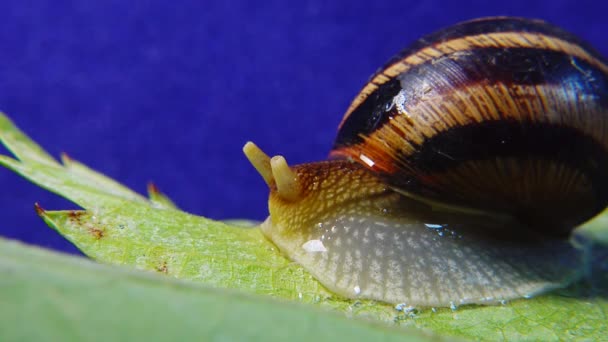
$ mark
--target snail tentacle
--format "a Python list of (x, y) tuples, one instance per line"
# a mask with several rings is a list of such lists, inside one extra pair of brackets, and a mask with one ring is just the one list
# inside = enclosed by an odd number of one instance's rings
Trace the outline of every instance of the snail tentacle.
[(287, 163), (286, 159), (282, 156), (275, 156), (271, 158), (270, 163), (276, 186), (278, 195), (285, 200), (290, 201), (295, 201), (300, 197), (301, 191), (301, 186), (296, 174), (291, 169)]
[(266, 154), (256, 145), (250, 141), (244, 145), (243, 150), (245, 155), (252, 165), (258, 172), (262, 177), (268, 186), (272, 185), (274, 180), (270, 162), (270, 157)]

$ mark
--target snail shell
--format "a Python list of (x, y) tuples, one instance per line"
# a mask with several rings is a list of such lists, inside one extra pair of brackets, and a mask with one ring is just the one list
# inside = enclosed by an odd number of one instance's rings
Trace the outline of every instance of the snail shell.
[(601, 56), (574, 36), (544, 22), (514, 18), (492, 18), (463, 23), (428, 36), (399, 54), (373, 77), (352, 104), (342, 122), (332, 155), (358, 159), (403, 192), (436, 202), (498, 213), (509, 213), (539, 229), (555, 234), (565, 234), (608, 204), (607, 156), (608, 142), (608, 122), (606, 109), (608, 105), (608, 67)]
[(566, 285), (578, 277), (582, 258), (566, 239), (574, 227), (601, 211), (608, 203), (608, 127), (608, 67), (601, 55), (574, 36), (542, 21), (517, 18), (484, 18), (455, 25), (427, 36), (393, 58), (370, 79), (345, 113), (329, 160), (289, 167), (282, 156), (270, 158), (250, 142), (243, 150), (270, 187), (269, 217), (260, 229), (285, 254), (302, 265), (327, 288), (343, 296), (422, 306), (448, 306), (472, 303), (489, 304), (520, 297), (527, 297)]

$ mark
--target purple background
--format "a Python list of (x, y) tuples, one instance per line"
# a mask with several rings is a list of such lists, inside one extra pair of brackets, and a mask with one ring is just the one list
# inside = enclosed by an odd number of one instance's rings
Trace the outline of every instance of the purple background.
[[(343, 112), (372, 72), (403, 47), (423, 34), (463, 20), (487, 15), (512, 15), (543, 18), (568, 29), (594, 44), (603, 54), (608, 55), (606, 10), (599, 1), (473, 1), (254, 1), (182, 2), (113, 1), (23, 1), (0, 3), (0, 107), (28, 134), (56, 157), (61, 151), (142, 193), (151, 179), (184, 210), (217, 219), (234, 218), (265, 218), (267, 191), (263, 182), (242, 156), (241, 147), (250, 138), (270, 154), (284, 154), (292, 164), (325, 158)], [(72, 204), (34, 186), (6, 169), (0, 169), (0, 235), (52, 248), (75, 252), (75, 248), (46, 226), (34, 213), (33, 203), (37, 201), (46, 209), (76, 208)]]

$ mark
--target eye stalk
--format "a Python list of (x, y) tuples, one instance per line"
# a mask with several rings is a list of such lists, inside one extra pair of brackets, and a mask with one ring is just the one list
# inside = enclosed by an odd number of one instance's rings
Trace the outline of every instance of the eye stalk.
[(261, 176), (269, 187), (273, 186), (274, 181), (270, 161), (270, 157), (266, 154), (256, 145), (250, 141), (243, 146), (243, 151), (245, 155), (252, 165), (257, 171)]
[(271, 158), (266, 154), (256, 145), (252, 142), (247, 142), (243, 148), (244, 153), (250, 162), (262, 177), (269, 187), (276, 187), (276, 194), (286, 201), (295, 201), (299, 199), (301, 194), (301, 184), (298, 179), (297, 174), (292, 170), (283, 156), (278, 155)]

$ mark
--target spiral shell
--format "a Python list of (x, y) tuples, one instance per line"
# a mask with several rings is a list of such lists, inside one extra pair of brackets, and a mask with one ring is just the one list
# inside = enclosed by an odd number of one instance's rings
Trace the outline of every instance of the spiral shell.
[(541, 21), (516, 18), (488, 18), (463, 23), (427, 36), (400, 53), (374, 75), (349, 108), (341, 124), (331, 156), (351, 158), (380, 174), (398, 191), (436, 204), (494, 213), (508, 213), (535, 229), (562, 236), (606, 206), (608, 202), (608, 109), (608, 67), (604, 58), (592, 48), (567, 32)]

